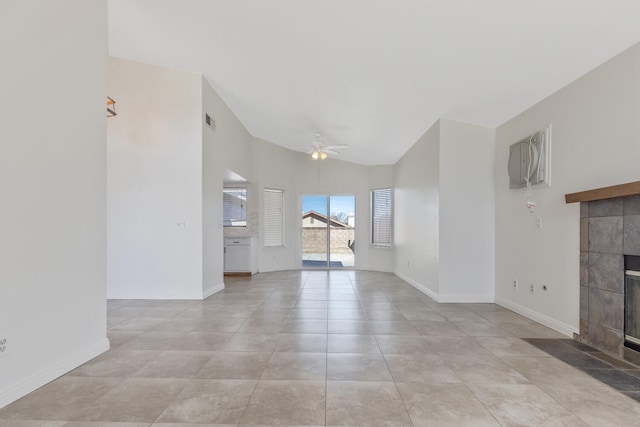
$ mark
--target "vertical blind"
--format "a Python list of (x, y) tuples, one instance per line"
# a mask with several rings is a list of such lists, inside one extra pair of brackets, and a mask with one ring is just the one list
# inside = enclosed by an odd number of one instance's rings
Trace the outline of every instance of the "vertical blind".
[(392, 199), (392, 192), (390, 188), (385, 188), (381, 189), (376, 189), (371, 191), (371, 244), (378, 246), (391, 246), (391, 227)]
[(284, 228), (284, 220), (283, 209), (284, 197), (283, 199), (284, 190), (264, 188), (264, 225), (263, 229), (264, 237), (264, 247), (284, 246), (283, 232)]

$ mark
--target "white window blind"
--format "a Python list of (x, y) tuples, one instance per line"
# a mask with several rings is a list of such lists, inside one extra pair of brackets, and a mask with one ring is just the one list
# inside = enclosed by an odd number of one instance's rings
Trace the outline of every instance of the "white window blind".
[(391, 235), (392, 225), (391, 221), (392, 205), (392, 192), (390, 188), (385, 188), (381, 189), (376, 189), (371, 191), (371, 243), (376, 246), (391, 246)]
[(246, 227), (246, 214), (247, 210), (246, 206), (247, 196), (247, 188), (223, 188), (223, 225), (226, 227)]
[(264, 225), (263, 229), (264, 237), (264, 247), (284, 246), (284, 238), (283, 234), (284, 228), (284, 216), (283, 212), (284, 198), (284, 190), (264, 188)]

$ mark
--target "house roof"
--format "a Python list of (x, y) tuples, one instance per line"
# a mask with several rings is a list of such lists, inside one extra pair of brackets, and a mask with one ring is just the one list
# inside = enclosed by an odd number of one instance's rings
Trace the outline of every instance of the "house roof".
[[(304, 213), (302, 217), (305, 218), (314, 217), (312, 218), (318, 219), (326, 223), (327, 221), (327, 216), (317, 212), (317, 211), (312, 210)], [(334, 227), (348, 228), (352, 228), (347, 224), (337, 221), (333, 219), (330, 219), (330, 225)]]

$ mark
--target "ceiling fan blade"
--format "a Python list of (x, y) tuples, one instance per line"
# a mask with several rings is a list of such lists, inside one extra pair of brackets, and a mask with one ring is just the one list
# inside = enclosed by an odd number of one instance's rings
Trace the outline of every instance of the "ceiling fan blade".
[(326, 145), (325, 148), (328, 149), (344, 149), (348, 148), (348, 145), (346, 144), (334, 144), (330, 145)]
[(341, 153), (340, 152), (333, 149), (327, 148), (321, 151), (323, 151), (327, 153), (328, 154), (332, 154), (336, 155)]

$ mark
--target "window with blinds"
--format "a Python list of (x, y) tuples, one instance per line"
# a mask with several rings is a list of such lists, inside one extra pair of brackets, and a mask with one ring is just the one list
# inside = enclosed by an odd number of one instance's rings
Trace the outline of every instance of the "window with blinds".
[(283, 234), (284, 230), (284, 190), (276, 189), (272, 189), (264, 188), (264, 222), (263, 226), (264, 242), (264, 247), (273, 247), (284, 246), (284, 238)]
[(226, 227), (246, 227), (247, 201), (247, 188), (223, 188), (223, 225)]
[(391, 188), (384, 188), (382, 189), (376, 189), (371, 191), (371, 243), (375, 246), (391, 246), (392, 242), (391, 232), (392, 228), (391, 216), (392, 210), (392, 193)]

